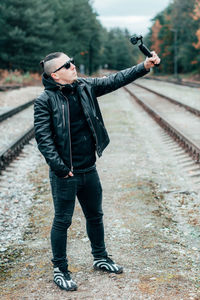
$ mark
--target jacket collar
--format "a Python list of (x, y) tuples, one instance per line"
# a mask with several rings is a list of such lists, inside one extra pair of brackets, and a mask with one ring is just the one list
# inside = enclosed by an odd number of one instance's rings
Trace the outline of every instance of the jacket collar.
[(45, 73), (43, 73), (42, 76), (42, 81), (45, 88), (45, 90), (57, 91), (58, 90), (63, 91), (61, 90), (65, 89), (65, 92), (69, 92), (69, 93), (77, 88), (77, 86), (81, 86), (82, 84), (80, 80), (78, 78), (74, 83), (70, 84), (65, 84), (65, 85), (55, 82), (51, 76), (49, 76)]

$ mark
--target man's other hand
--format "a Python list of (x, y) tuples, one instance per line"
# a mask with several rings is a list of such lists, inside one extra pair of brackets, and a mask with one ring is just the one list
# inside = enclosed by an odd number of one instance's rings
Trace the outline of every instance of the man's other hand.
[(68, 173), (69, 174), (64, 177), (65, 178), (66, 178), (74, 176), (72, 172), (71, 171)]
[(152, 56), (153, 57), (147, 57), (145, 61), (144, 62), (144, 66), (146, 70), (148, 70), (156, 65), (160, 63), (161, 60), (158, 56), (155, 51), (153, 51), (151, 52)]

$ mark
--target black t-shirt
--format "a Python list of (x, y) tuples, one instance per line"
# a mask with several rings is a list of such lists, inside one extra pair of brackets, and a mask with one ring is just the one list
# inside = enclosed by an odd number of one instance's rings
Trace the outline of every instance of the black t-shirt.
[(63, 94), (67, 97), (69, 102), (70, 122), (71, 143), (72, 153), (72, 163), (75, 171), (83, 171), (95, 165), (96, 158), (95, 151), (95, 142), (90, 128), (88, 124), (85, 116), (83, 112), (82, 106), (76, 89), (70, 92), (63, 89)]

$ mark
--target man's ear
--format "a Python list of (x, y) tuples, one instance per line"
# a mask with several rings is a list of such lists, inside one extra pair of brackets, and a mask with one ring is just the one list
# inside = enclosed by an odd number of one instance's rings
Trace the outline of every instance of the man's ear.
[(59, 79), (59, 76), (55, 73), (51, 73), (51, 77), (55, 80)]

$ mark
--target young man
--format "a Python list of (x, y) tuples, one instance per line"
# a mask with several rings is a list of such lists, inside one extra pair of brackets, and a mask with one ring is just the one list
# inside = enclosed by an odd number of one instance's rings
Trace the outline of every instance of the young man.
[(54, 267), (54, 282), (61, 288), (67, 290), (77, 290), (77, 285), (71, 278), (68, 268), (68, 263), (66, 254), (67, 236), (67, 230), (71, 224), (75, 203), (75, 197), (77, 196), (86, 219), (86, 227), (91, 246), (94, 259), (93, 267), (98, 270), (103, 270), (117, 274), (123, 272), (123, 268), (110, 259), (105, 247), (102, 205), (102, 189), (98, 174), (95, 166), (96, 154), (100, 157), (103, 151), (110, 141), (105, 127), (96, 97), (104, 95), (130, 83), (134, 80), (148, 73), (149, 69), (161, 61), (155, 52), (152, 52), (153, 56), (147, 59), (142, 63), (138, 65), (103, 78), (78, 78), (74, 61), (65, 54), (57, 51), (46, 56), (42, 63), (44, 71), (43, 76), (44, 91), (35, 101), (34, 113), (35, 135), (39, 149), (45, 158), (50, 168), (50, 180), (55, 212), (51, 233), (51, 241), (53, 256), (52, 260)]

